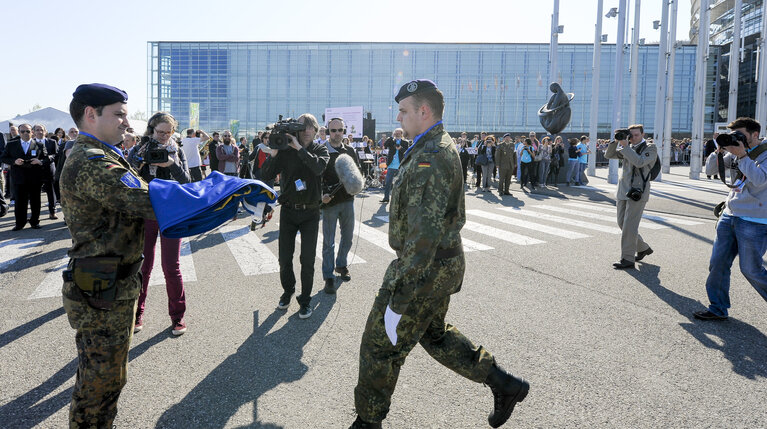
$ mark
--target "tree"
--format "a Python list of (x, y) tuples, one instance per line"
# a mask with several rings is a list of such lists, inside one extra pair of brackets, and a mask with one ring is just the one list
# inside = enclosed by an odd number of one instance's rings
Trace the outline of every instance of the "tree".
[(29, 113), (31, 113), (42, 109), (43, 108), (39, 103), (35, 103), (33, 107), (29, 110)]
[(138, 120), (145, 121), (147, 120), (147, 116), (145, 112), (138, 110), (139, 111), (135, 111), (132, 115), (130, 115), (129, 119), (133, 119)]

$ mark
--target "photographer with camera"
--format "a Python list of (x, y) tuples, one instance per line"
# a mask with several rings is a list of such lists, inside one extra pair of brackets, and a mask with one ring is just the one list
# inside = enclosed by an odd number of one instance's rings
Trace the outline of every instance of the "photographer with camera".
[[(159, 231), (159, 224), (155, 219), (145, 219), (144, 261), (141, 268), (142, 278), (142, 288), (139, 295), (134, 332), (143, 330), (143, 317), (149, 281), (155, 258), (155, 246), (159, 234), (160, 236), (162, 269), (165, 277), (169, 314), (172, 324), (172, 333), (179, 336), (187, 331), (184, 317), (186, 308), (183, 281), (180, 269), (180, 257), (181, 239), (164, 237)], [(177, 120), (168, 112), (157, 112), (149, 118), (142, 143), (133, 152), (132, 160), (142, 179), (147, 183), (157, 178), (165, 180), (174, 180), (180, 183), (189, 183), (191, 180), (184, 153), (171, 137), (177, 128)]]
[[(726, 126), (733, 132), (716, 136), (720, 177), (724, 181), (724, 177), (721, 173), (725, 167), (734, 167), (737, 163), (735, 179), (725, 202), (716, 207), (724, 209), (715, 211), (720, 216), (716, 229), (716, 237), (713, 247), (709, 267), (709, 275), (706, 282), (706, 289), (710, 304), (708, 310), (695, 312), (693, 317), (703, 320), (724, 320), (728, 318), (730, 278), (731, 267), (735, 257), (739, 257), (740, 270), (744, 276), (763, 298), (767, 301), (767, 271), (764, 266), (763, 258), (767, 247), (767, 143), (760, 143), (759, 136), (761, 124), (752, 118), (740, 117)], [(711, 174), (707, 166), (707, 174)]]
[(635, 262), (654, 252), (637, 231), (644, 208), (650, 196), (650, 183), (651, 170), (657, 159), (657, 150), (655, 144), (646, 142), (644, 138), (643, 125), (636, 124), (628, 127), (628, 129), (616, 130), (615, 139), (609, 144), (605, 153), (606, 159), (623, 159), (621, 175), (616, 196), (617, 216), (617, 223), (622, 232), (621, 237), (621, 260), (613, 264), (615, 269), (626, 269), (635, 267)]
[(299, 317), (304, 320), (312, 315), (310, 304), (320, 215), (321, 189), (321, 178), (329, 160), (329, 154), (326, 146), (313, 141), (320, 125), (312, 114), (305, 113), (296, 120), (280, 121), (273, 126), (269, 140), (270, 157), (266, 159), (261, 168), (261, 181), (268, 182), (280, 174), (280, 191), (279, 201), (281, 205), (278, 246), (281, 282), (284, 292), (280, 298), (278, 308), (284, 310), (289, 307), (291, 298), (295, 292), (296, 279), (293, 270), (293, 257), (296, 235), (300, 230), (301, 236), (301, 293), (297, 299), (300, 306)]

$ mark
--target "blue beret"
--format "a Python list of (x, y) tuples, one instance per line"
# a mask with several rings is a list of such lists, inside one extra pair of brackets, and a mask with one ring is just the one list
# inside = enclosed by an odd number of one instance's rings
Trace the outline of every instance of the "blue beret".
[(73, 100), (78, 102), (87, 106), (97, 107), (104, 106), (120, 102), (124, 103), (128, 101), (128, 96), (126, 92), (118, 88), (103, 84), (95, 83), (91, 84), (83, 84), (78, 86), (73, 94)]
[(410, 82), (402, 86), (399, 91), (395, 97), (395, 101), (398, 103), (402, 100), (408, 97), (416, 94), (421, 93), (432, 91), (437, 91), (437, 86), (433, 81), (424, 79), (418, 79)]

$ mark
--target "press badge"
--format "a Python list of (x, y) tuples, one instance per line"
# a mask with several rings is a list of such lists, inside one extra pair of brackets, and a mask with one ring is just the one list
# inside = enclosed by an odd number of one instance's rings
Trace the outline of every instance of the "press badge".
[(306, 187), (304, 183), (301, 179), (297, 179), (295, 182), (295, 186), (297, 191), (302, 191), (306, 190)]
[(30, 155), (33, 157), (36, 157), (37, 155), (36, 153), (37, 151), (33, 149), (33, 150), (30, 151)]
[(735, 187), (731, 188), (732, 193), (733, 192), (738, 193), (742, 192), (743, 189), (745, 184), (745, 178), (741, 178), (732, 185)]

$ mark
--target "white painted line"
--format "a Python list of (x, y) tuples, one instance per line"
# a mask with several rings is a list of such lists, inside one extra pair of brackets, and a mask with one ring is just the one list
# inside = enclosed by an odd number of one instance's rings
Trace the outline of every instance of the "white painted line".
[(480, 210), (467, 210), (467, 213), (471, 215), (480, 217), (502, 223), (532, 230), (569, 239), (580, 239), (590, 237), (587, 235), (574, 231), (562, 229), (510, 217), (487, 212)]
[(490, 246), (470, 240), (462, 237), (461, 239), (464, 248), (464, 252), (480, 251), (493, 250), (494, 248)]
[(545, 243), (544, 241), (503, 230), (491, 227), (471, 221), (467, 221), (464, 228), (478, 233), (490, 236), (494, 238), (521, 245), (528, 245)]
[[(612, 217), (591, 212), (585, 212), (578, 210), (569, 209), (560, 207), (540, 205), (536, 205), (532, 207), (565, 214), (584, 217), (591, 219), (615, 223), (617, 221), (614, 213)], [(661, 229), (668, 228), (668, 226), (652, 223), (648, 223), (640, 223), (640, 227), (648, 229)]]
[(280, 270), (278, 258), (274, 255), (262, 241), (258, 235), (250, 232), (249, 226), (240, 227), (229, 225), (219, 229), (227, 245), (244, 275), (248, 276), (271, 273), (276, 273)]
[(49, 269), (47, 274), (43, 280), (33, 293), (29, 295), (28, 300), (54, 297), (58, 297), (62, 295), (61, 291), (63, 283), (62, 273), (69, 263), (69, 256), (65, 256), (60, 259)]
[(392, 254), (396, 254), (396, 252), (389, 246), (388, 233), (382, 232), (375, 228), (369, 226), (357, 221), (355, 224), (355, 234), (360, 234), (357, 236), (366, 240)]
[(553, 222), (560, 223), (574, 227), (578, 227), (608, 233), (621, 235), (621, 231), (617, 226), (615, 227), (606, 226), (580, 221), (574, 219), (561, 217), (525, 209), (524, 210), (510, 207), (508, 208), (501, 208), (499, 209), (512, 214), (531, 217), (538, 219), (547, 220)]
[[(354, 241), (347, 257), (347, 261), (351, 264), (355, 264), (366, 263), (364, 259), (354, 253), (355, 243)], [(323, 235), (320, 231), (318, 234), (316, 249), (316, 258), (322, 260), (323, 240)], [(334, 250), (335, 254), (334, 257), (336, 256), (339, 248), (340, 242), (340, 232), (336, 230), (336, 238)], [(296, 243), (300, 243), (301, 239), (300, 233), (298, 233)]]
[(0, 242), (0, 272), (4, 272), (5, 269), (24, 257), (40, 249), (37, 247), (44, 243), (44, 238), (26, 238), (24, 239), (13, 239)]
[[(643, 218), (654, 221), (670, 223), (691, 226), (704, 224), (704, 222), (698, 221), (694, 221), (672, 217), (643, 214)], [(582, 203), (567, 203), (568, 206), (578, 207), (586, 209), (611, 213), (616, 214), (618, 209), (615, 207), (607, 207)]]
[[(182, 238), (180, 252), (179, 268), (181, 272), (184, 283), (197, 281), (197, 277), (190, 244), (188, 238)], [(158, 235), (155, 251), (155, 256), (152, 271), (150, 277), (149, 285), (156, 285), (165, 284), (165, 278), (161, 263), (161, 240)]]

